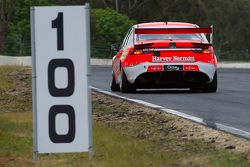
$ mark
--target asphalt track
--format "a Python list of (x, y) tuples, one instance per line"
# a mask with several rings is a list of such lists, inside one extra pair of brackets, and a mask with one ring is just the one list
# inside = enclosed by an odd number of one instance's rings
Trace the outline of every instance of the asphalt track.
[[(129, 98), (141, 100), (161, 106), (203, 119), (203, 121), (211, 125), (215, 122), (221, 124), (242, 130), (246, 132), (250, 133), (250, 69), (218, 69), (218, 89), (216, 93), (211, 93), (191, 92), (188, 90), (141, 90), (135, 93), (129, 94), (123, 94), (119, 92), (114, 92), (117, 94)], [(109, 84), (111, 77), (111, 67), (97, 66), (91, 66), (91, 73), (90, 82), (92, 86), (110, 92)]]

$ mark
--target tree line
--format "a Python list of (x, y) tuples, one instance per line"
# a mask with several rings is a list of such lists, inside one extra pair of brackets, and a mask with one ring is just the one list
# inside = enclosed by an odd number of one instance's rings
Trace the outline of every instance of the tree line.
[[(0, 53), (4, 50), (12, 51), (19, 50), (18, 55), (29, 54), (24, 52), (25, 48), (29, 49), (30, 45), (28, 44), (30, 40), (29, 19), (29, 7), (33, 5), (80, 5), (89, 2), (91, 6), (91, 17), (92, 47), (96, 46), (107, 50), (109, 44), (120, 41), (130, 26), (136, 23), (158, 21), (172, 21), (189, 22), (197, 24), (202, 27), (206, 27), (213, 25), (215, 30), (214, 37), (214, 42), (216, 50), (218, 50), (221, 56), (229, 56), (234, 51), (245, 51), (241, 53), (239, 52), (235, 54), (245, 54), (249, 55), (250, 45), (250, 0), (166, 0), (91, 0), (87, 1), (81, 0), (0, 0)], [(92, 52), (94, 53), (99, 48), (93, 48)], [(7, 40), (9, 44), (5, 44)]]

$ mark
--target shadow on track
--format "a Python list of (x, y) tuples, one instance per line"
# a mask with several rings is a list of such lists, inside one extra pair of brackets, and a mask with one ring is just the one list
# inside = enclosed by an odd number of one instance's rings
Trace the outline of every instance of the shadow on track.
[(138, 90), (132, 93), (135, 94), (202, 94), (205, 92), (200, 91), (196, 90), (198, 91), (192, 91), (188, 89), (136, 89)]

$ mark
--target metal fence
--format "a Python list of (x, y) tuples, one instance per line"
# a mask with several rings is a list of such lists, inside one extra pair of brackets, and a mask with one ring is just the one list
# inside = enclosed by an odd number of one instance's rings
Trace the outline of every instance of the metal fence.
[[(31, 46), (29, 41), (20, 41), (8, 40), (4, 43), (4, 47), (1, 51), (0, 49), (0, 55), (19, 56), (27, 56), (31, 55)], [(220, 50), (215, 50), (216, 55), (219, 61), (246, 61), (250, 62), (250, 54), (248, 49), (243, 49), (245, 50), (230, 50), (226, 51)], [(96, 58), (112, 58), (111, 55), (111, 53), (110, 46), (104, 45), (92, 45), (91, 48), (91, 57)]]
[(233, 50), (225, 51), (219, 50), (215, 50), (215, 53), (218, 59), (218, 60), (229, 61), (250, 61), (250, 54), (248, 49), (245, 49), (241, 50)]
[[(4, 48), (0, 49), (0, 55), (15, 56), (30, 56), (31, 54), (31, 45), (30, 41), (26, 41), (6, 40), (8, 41), (4, 42), (3, 47)], [(103, 46), (97, 45), (99, 46), (93, 45), (91, 47), (91, 57), (100, 58), (111, 58), (110, 51), (110, 47), (108, 46)]]
[(26, 40), (26, 41), (21, 40), (21, 38), (17, 38), (18, 40), (7, 39), (5, 42), (0, 41), (2, 44), (0, 44), (4, 47), (2, 48), (0, 48), (0, 54), (2, 55), (19, 56), (27, 56), (31, 55), (31, 46), (30, 42)]
[(96, 58), (112, 58), (111, 53), (110, 47), (108, 46), (98, 46), (92, 45), (91, 48), (91, 57)]

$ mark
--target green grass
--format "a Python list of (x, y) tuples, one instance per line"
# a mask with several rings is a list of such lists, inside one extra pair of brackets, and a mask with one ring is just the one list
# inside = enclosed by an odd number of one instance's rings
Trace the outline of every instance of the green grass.
[[(152, 142), (151, 140), (139, 139), (132, 135), (127, 134), (117, 127), (111, 127), (111, 126), (101, 122), (94, 122), (94, 149), (95, 153), (92, 161), (88, 160), (88, 156), (83, 153), (61, 154), (55, 154), (39, 155), (39, 160), (38, 164), (41, 166), (85, 166), (108, 167), (117, 167), (150, 166), (172, 166), (217, 166), (215, 167), (226, 166), (230, 167), (237, 166), (248, 167), (250, 163), (249, 158), (249, 154), (237, 154), (227, 151), (218, 151), (208, 144), (198, 140), (193, 140), (187, 141), (180, 145), (176, 143), (175, 147), (181, 147), (182, 149), (176, 149), (164, 146), (160, 143)], [(2, 165), (11, 166), (35, 166), (32, 163), (32, 140), (31, 117), (31, 112), (23, 112), (21, 113), (3, 113), (0, 117), (0, 158)], [(174, 141), (163, 141), (166, 143)], [(2, 164), (6, 161), (7, 164)], [(13, 161), (7, 161), (11, 159)]]
[[(231, 167), (237, 166), (242, 167), (250, 167), (250, 153), (237, 153), (227, 150), (219, 150), (210, 144), (201, 140), (193, 140), (183, 138), (179, 129), (168, 125), (172, 118), (165, 118), (160, 114), (146, 113), (138, 111), (131, 111), (126, 107), (129, 103), (121, 101), (115, 104), (111, 101), (103, 101), (99, 99), (93, 98), (93, 111), (95, 120), (93, 124), (94, 150), (94, 157), (89, 161), (87, 153), (55, 154), (40, 154), (37, 166), (54, 167), (58, 166), (62, 167), (67, 166), (114, 167), (163, 167), (167, 166), (174, 167)], [(15, 166), (23, 167), (36, 166), (32, 161), (32, 154), (33, 150), (32, 141), (32, 119), (30, 95), (31, 91), (25, 89), (27, 96), (23, 96), (23, 93), (16, 91), (16, 97), (8, 96), (8, 90), (12, 90), (15, 87), (22, 91), (18, 86), (22, 82), (32, 83), (26, 79), (19, 80), (19, 79), (8, 77), (8, 73), (12, 71), (21, 70), (20, 67), (0, 67), (0, 76), (2, 95), (4, 95), (3, 101), (9, 101), (9, 103), (5, 103), (4, 110), (1, 105), (0, 114), (0, 167)], [(26, 109), (20, 112), (12, 107), (22, 106)], [(20, 102), (15, 99), (29, 98)], [(9, 100), (9, 97), (14, 98)]]

